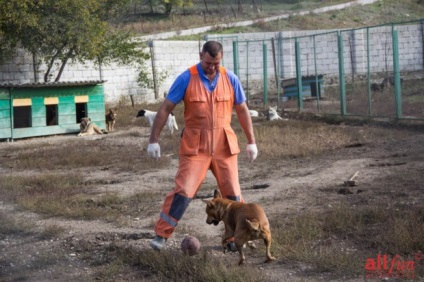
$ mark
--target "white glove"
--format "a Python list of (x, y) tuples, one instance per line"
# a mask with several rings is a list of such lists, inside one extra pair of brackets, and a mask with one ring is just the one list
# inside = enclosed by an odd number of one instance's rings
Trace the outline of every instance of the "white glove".
[(250, 162), (253, 162), (256, 158), (258, 154), (258, 150), (256, 144), (248, 144), (246, 147), (247, 156)]
[(149, 144), (147, 149), (148, 155), (152, 158), (160, 158), (160, 147), (158, 143), (153, 143)]

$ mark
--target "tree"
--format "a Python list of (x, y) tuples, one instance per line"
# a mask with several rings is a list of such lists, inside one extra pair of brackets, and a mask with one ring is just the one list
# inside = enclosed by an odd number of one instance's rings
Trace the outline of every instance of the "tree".
[(192, 0), (163, 0), (163, 1), (165, 8), (165, 14), (169, 16), (171, 14), (173, 5), (174, 6), (181, 7), (188, 7), (193, 5), (193, 4)]
[(48, 81), (54, 66), (58, 65), (58, 69), (54, 81), (59, 81), (65, 66), (68, 62), (77, 61), (81, 63), (92, 60), (100, 65), (114, 62), (121, 63), (133, 62), (139, 63), (148, 58), (148, 54), (144, 53), (138, 44), (131, 41), (132, 34), (125, 32), (114, 31), (106, 20), (113, 16), (118, 7), (129, 0), (0, 0), (0, 35), (9, 48), (21, 47), (46, 63), (47, 69), (44, 75), (44, 82)]

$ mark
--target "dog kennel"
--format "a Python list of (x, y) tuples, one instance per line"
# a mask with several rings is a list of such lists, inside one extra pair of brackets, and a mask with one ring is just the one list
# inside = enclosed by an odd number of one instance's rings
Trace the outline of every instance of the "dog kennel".
[[(302, 97), (316, 97), (321, 98), (324, 94), (324, 84), (323, 75), (318, 75), (316, 76), (313, 75), (309, 76), (302, 76)], [(283, 97), (297, 97), (298, 93), (297, 94), (298, 90), (296, 78), (288, 78), (290, 79), (285, 79), (281, 81), (281, 85), (284, 91)]]
[(80, 130), (79, 124), (82, 117), (90, 117), (91, 121), (101, 128), (105, 128), (105, 109), (103, 81), (87, 81), (85, 82), (66, 82), (18, 84), (8, 84), (0, 85), (0, 140), (11, 140), (21, 138), (62, 134), (78, 133)]

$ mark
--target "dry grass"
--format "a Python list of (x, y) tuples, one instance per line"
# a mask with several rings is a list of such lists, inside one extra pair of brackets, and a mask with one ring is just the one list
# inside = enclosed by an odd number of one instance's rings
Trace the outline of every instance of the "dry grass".
[(25, 220), (21, 220), (16, 218), (12, 215), (6, 212), (2, 211), (0, 211), (0, 238), (4, 239), (5, 238), (10, 235), (28, 234), (32, 234), (32, 229), (34, 226), (34, 224), (30, 222)]
[(194, 257), (186, 256), (182, 252), (174, 251), (159, 253), (153, 250), (149, 250), (141, 252), (133, 248), (128, 248), (112, 244), (107, 247), (93, 250), (88, 248), (84, 256), (90, 257), (90, 252), (98, 252), (100, 260), (93, 262), (98, 265), (103, 265), (107, 263), (108, 267), (100, 271), (96, 275), (99, 280), (111, 280), (124, 270), (128, 272), (135, 272), (131, 269), (135, 267), (138, 271), (134, 275), (134, 279), (141, 281), (147, 280), (151, 281), (246, 281), (250, 282), (257, 281), (263, 281), (263, 277), (258, 270), (251, 268), (245, 268), (241, 272), (239, 268), (227, 265), (220, 259), (208, 252), (203, 251), (198, 255)]
[[(172, 39), (179, 40), (199, 40), (209, 33), (222, 34), (231, 34), (247, 32), (268, 32), (288, 30), (310, 30), (355, 28), (385, 24), (392, 22), (404, 22), (421, 19), (424, 12), (424, 5), (416, 0), (405, 0), (400, 2), (395, 0), (384, 0), (368, 5), (354, 5), (344, 10), (334, 11), (318, 14), (310, 14), (303, 16), (291, 16), (287, 18), (269, 22), (259, 22), (253, 26), (241, 27), (217, 28), (211, 32), (187, 36), (179, 36)], [(172, 18), (151, 22), (141, 19), (141, 22), (127, 24), (125, 28), (130, 29), (140, 34), (147, 34), (149, 33), (183, 29), (187, 27), (186, 20), (189, 17), (190, 28), (227, 22), (243, 20), (279, 14), (298, 12), (302, 10), (309, 10), (317, 8), (322, 4), (327, 5), (332, 5), (351, 1), (320, 1), (320, 3), (309, 1), (305, 1), (299, 4), (295, 3), (287, 4), (274, 1), (271, 3), (267, 3), (265, 11), (259, 15), (246, 14), (236, 19), (233, 15), (229, 14), (230, 9), (222, 9), (222, 13), (214, 16), (205, 17), (201, 15), (192, 15), (188, 16), (176, 15)]]
[(225, 23), (254, 19), (264, 18), (270, 16), (286, 13), (318, 8), (320, 7), (348, 2), (351, 0), (337, 0), (317, 1), (267, 1), (265, 0), (260, 2), (260, 12), (255, 11), (249, 1), (241, 1), (243, 4), (243, 12), (237, 11), (236, 5), (226, 2), (218, 4), (213, 2), (208, 4), (209, 13), (205, 11), (204, 1), (194, 1), (194, 5), (183, 9), (175, 7), (170, 17), (168, 17), (158, 14), (153, 15), (145, 14), (139, 17), (133, 17), (127, 16), (122, 24), (123, 28), (127, 30), (131, 30), (140, 35), (186, 29), (204, 26), (212, 26)]
[[(87, 220), (101, 220), (114, 223), (118, 226), (126, 226), (126, 218), (133, 218), (142, 215), (151, 216), (152, 211), (156, 213), (157, 202), (162, 200), (162, 191), (143, 192), (125, 196), (114, 193), (95, 192), (96, 185), (118, 184), (100, 179), (83, 180), (80, 174), (94, 169), (112, 170), (141, 174), (170, 166), (165, 157), (160, 161), (153, 161), (140, 153), (147, 145), (140, 142), (139, 146), (124, 146), (99, 140), (93, 141), (76, 138), (67, 140), (58, 146), (48, 143), (35, 147), (28, 145), (7, 154), (1, 166), (13, 169), (14, 175), (0, 174), (0, 198), (4, 201), (16, 205), (22, 210), (34, 212), (42, 216)], [(367, 207), (359, 209), (347, 208), (342, 205), (331, 208), (327, 207), (318, 212), (304, 212), (281, 221), (282, 214), (269, 215), (273, 232), (273, 253), (283, 261), (308, 265), (311, 272), (330, 272), (336, 277), (342, 278), (359, 276), (363, 270), (364, 257), (371, 257), (382, 250), (390, 250), (392, 255), (401, 254), (405, 257), (424, 248), (422, 237), (416, 234), (424, 234), (424, 209), (418, 205), (414, 208), (400, 204), (392, 209), (382, 206)], [(315, 117), (301, 114), (297, 119), (291, 118), (286, 122), (267, 122), (263, 120), (255, 121), (255, 131), (262, 161), (270, 162), (282, 159), (315, 157), (352, 144), (395, 138), (409, 133), (392, 129), (392, 125), (380, 126), (370, 121), (345, 119), (334, 116)], [(263, 281), (256, 268), (236, 268), (226, 265), (224, 261), (205, 251), (194, 259), (175, 252), (158, 253), (151, 251), (140, 252), (131, 247), (112, 244), (106, 246), (96, 245), (78, 246), (83, 250), (83, 258), (95, 265), (105, 266), (96, 274), (99, 279), (113, 280), (121, 273), (132, 271), (140, 275), (139, 279), (181, 281), (190, 277), (190, 281)], [(22, 222), (2, 212), (0, 216), (0, 237), (12, 234), (33, 234), (33, 226), (27, 222)], [(134, 113), (141, 108), (158, 109), (157, 105), (120, 106), (117, 126), (123, 131), (134, 126)], [(53, 238), (65, 232), (59, 225), (49, 225), (36, 235), (41, 238)], [(178, 136), (161, 139), (163, 151), (176, 153), (178, 149)], [(183, 128), (183, 107), (179, 104), (174, 112), (180, 127)], [(233, 123), (242, 147), (245, 143), (245, 138), (235, 117)], [(131, 131), (123, 135), (134, 139), (142, 137)], [(423, 278), (422, 270), (417, 268), (415, 275)], [(343, 124), (358, 124), (348, 129)], [(400, 178), (395, 180), (401, 184), (404, 180)], [(79, 154), (69, 154), (70, 150)], [(102, 154), (107, 150), (110, 154)]]
[[(36, 176), (30, 176), (26, 177), (18, 176), (0, 176), (0, 195), (3, 200), (7, 200), (16, 204), (22, 209), (46, 216), (51, 217), (62, 217), (72, 219), (79, 219), (88, 220), (101, 219), (125, 225), (124, 219), (128, 214), (135, 218), (142, 212), (148, 215), (153, 209), (154, 199), (159, 198), (162, 194), (151, 192), (138, 193), (127, 197), (118, 196), (114, 193), (101, 194), (92, 191), (94, 186), (99, 183), (94, 181), (86, 182), (77, 175), (73, 174), (54, 173), (44, 174), (43, 173)], [(53, 227), (45, 233), (55, 233)]]
[(312, 155), (318, 155), (326, 151), (342, 147), (352, 142), (353, 136), (347, 132), (343, 128), (308, 122), (302, 122), (293, 121), (286, 123), (274, 122), (264, 126), (257, 127), (255, 133), (260, 147), (261, 155), (266, 159), (288, 157), (300, 157)]
[[(277, 250), (277, 255), (289, 260), (300, 261), (314, 266), (319, 271), (329, 271), (347, 276), (360, 274), (363, 270), (364, 257), (373, 257), (382, 250), (390, 250), (389, 256), (399, 254), (405, 257), (424, 249), (424, 241), (416, 234), (424, 234), (424, 207), (412, 208), (404, 207), (395, 211), (383, 206), (355, 209), (344, 206), (338, 206), (321, 213), (308, 213), (302, 214), (285, 223), (275, 218), (270, 221), (273, 228), (273, 237)], [(422, 275), (422, 271), (417, 268), (420, 272), (415, 274)]]

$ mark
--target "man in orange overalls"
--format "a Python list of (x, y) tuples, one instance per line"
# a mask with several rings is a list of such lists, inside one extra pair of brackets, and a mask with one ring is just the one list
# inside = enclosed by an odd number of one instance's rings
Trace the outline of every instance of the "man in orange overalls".
[(184, 117), (185, 125), (180, 142), (179, 157), (179, 166), (175, 181), (175, 189), (168, 193), (164, 201), (160, 215), (155, 226), (156, 237), (152, 240), (150, 245), (153, 249), (160, 250), (165, 246), (167, 239), (171, 236), (189, 204), (197, 192), (210, 169), (215, 177), (222, 196), (237, 201), (243, 201), (238, 176), (237, 154), (240, 152), (237, 137), (230, 125), (233, 108), (235, 108), (238, 119), (246, 136), (248, 144), (246, 150), (249, 160), (253, 161), (258, 153), (254, 135), (252, 123), (248, 108), (245, 102), (246, 98), (239, 79), (231, 72), (220, 66), (223, 54), (222, 44), (215, 41), (208, 41), (204, 45), (200, 54), (200, 62), (179, 75), (171, 87), (169, 93), (159, 109), (153, 124), (147, 150), (150, 157), (155, 158), (160, 158), (159, 135), (170, 113), (180, 101), (184, 101)]

